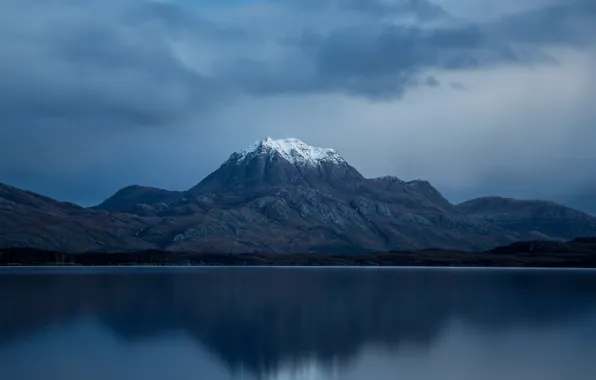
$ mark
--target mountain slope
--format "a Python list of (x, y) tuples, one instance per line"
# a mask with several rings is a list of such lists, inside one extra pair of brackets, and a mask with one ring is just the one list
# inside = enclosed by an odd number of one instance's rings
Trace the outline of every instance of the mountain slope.
[(587, 214), (559, 204), (546, 201), (524, 200), (496, 197), (485, 197), (468, 201), (458, 205), (457, 208), (476, 220), (487, 222), (499, 226), (522, 239), (537, 238), (560, 240), (568, 240), (585, 236), (596, 236), (596, 218)]
[(135, 233), (145, 227), (146, 223), (140, 218), (132, 215), (116, 214), (109, 214), (103, 211), (89, 210), (69, 203), (59, 202), (37, 194), (0, 183), (0, 247), (31, 247), (69, 251), (84, 251), (115, 247), (119, 249), (144, 249), (153, 248), (151, 244), (135, 237)]

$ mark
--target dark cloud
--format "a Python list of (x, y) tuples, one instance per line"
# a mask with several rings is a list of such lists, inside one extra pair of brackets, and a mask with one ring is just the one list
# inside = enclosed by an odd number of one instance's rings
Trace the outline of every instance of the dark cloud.
[(446, 11), (441, 7), (426, 0), (399, 0), (395, 1), (377, 0), (347, 0), (339, 2), (341, 7), (355, 11), (368, 13), (385, 15), (392, 14), (399, 14), (412, 15), (422, 21), (427, 21), (439, 19), (448, 15)]
[(542, 7), (504, 16), (493, 23), (486, 26), (492, 33), (510, 42), (545, 45), (562, 45), (583, 46), (593, 43), (596, 37), (596, 5), (593, 1), (571, 0), (561, 4), (549, 5)]
[[(301, 35), (283, 38), (283, 45), (291, 50), (287, 59), (276, 63), (246, 57), (220, 67), (222, 77), (233, 78), (232, 82), (243, 87), (248, 93), (273, 95), (278, 94), (341, 93), (366, 97), (373, 100), (389, 100), (401, 97), (409, 88), (415, 87), (422, 81), (421, 77), (429, 70), (461, 70), (493, 67), (503, 64), (519, 64), (556, 63), (556, 59), (544, 49), (557, 44), (572, 46), (594, 42), (596, 31), (595, 5), (578, 2), (565, 5), (552, 5), (508, 15), (488, 23), (448, 23), (442, 26), (407, 26), (379, 21), (372, 23), (364, 22), (323, 32), (305, 29)], [(351, 9), (366, 12), (387, 7), (402, 13), (431, 3), (419, 1), (388, 2), (384, 1), (351, 0), (340, 4)], [(317, 3), (321, 7), (333, 1)]]
[[(535, 50), (517, 49), (510, 43), (520, 41), (542, 43), (564, 38), (572, 42), (575, 35), (582, 36), (573, 20), (588, 19), (594, 10), (593, 6), (550, 8), (510, 16), (489, 27), (472, 24), (427, 28), (392, 25), (381, 22), (334, 29), (329, 33), (306, 31), (302, 35), (287, 38), (280, 49), (288, 50), (287, 56), (278, 62), (231, 54), (219, 64), (215, 75), (202, 73), (184, 64), (172, 50), (171, 38), (208, 38), (222, 44), (234, 40), (248, 39), (249, 33), (242, 30), (219, 26), (175, 4), (128, 1), (117, 7), (108, 2), (104, 9), (93, 7), (89, 1), (82, 1), (54, 20), (17, 34), (17, 24), (8, 22), (0, 31), (3, 58), (0, 64), (0, 110), (15, 123), (20, 114), (44, 119), (59, 117), (82, 122), (86, 120), (99, 121), (106, 125), (158, 125), (172, 123), (222, 100), (221, 94), (237, 87), (252, 94), (316, 93), (335, 92), (367, 96), (372, 99), (389, 99), (401, 96), (409, 88), (417, 85), (425, 71), (434, 69), (459, 70), (511, 62), (526, 62), (541, 57)], [(386, 13), (390, 10), (400, 13), (446, 14), (441, 8), (423, 0), (384, 1), (378, 0), (351, 0), (338, 2), (327, 0), (316, 4), (331, 4), (354, 11)], [(14, 1), (8, 10), (23, 13), (53, 11), (72, 3), (64, 1), (49, 2), (39, 10), (26, 6), (26, 0), (19, 9)], [(14, 16), (9, 12), (3, 12), (5, 18)], [(102, 11), (97, 18), (94, 10)], [(309, 3), (297, 2), (307, 7)]]
[[(207, 106), (215, 98), (217, 86), (209, 79), (186, 67), (173, 55), (164, 31), (150, 22), (161, 20), (157, 16), (142, 23), (127, 23), (122, 20), (140, 8), (124, 8), (105, 20), (90, 14), (84, 1), (69, 13), (44, 21), (40, 25), (25, 27), (23, 35), (16, 30), (3, 29), (0, 33), (0, 55), (0, 112), (17, 128), (20, 123), (31, 124), (36, 120), (63, 119), (74, 123), (99, 122), (106, 128), (113, 126), (128, 127), (162, 124), (184, 117), (191, 111)], [(22, 8), (22, 12), (41, 12), (50, 10), (47, 5), (40, 10)], [(8, 18), (15, 15), (3, 13), (2, 18)], [(67, 2), (57, 2), (65, 6)]]
[(313, 51), (318, 71), (321, 81), (327, 81), (327, 86), (339, 88), (345, 87), (354, 92), (361, 93), (374, 97), (375, 93), (389, 94), (393, 92), (400, 95), (416, 76), (425, 70), (434, 69), (458, 69), (475, 68), (489, 64), (515, 59), (515, 54), (505, 46), (501, 46), (488, 40), (478, 28), (471, 26), (456, 28), (440, 28), (428, 31), (423, 29), (392, 26), (384, 29), (367, 38), (362, 38), (363, 34), (357, 30), (348, 30), (338, 31), (329, 36), (304, 40), (304, 48)]
[(419, 21), (427, 21), (439, 19), (448, 16), (448, 13), (441, 7), (427, 0), (395, 0), (391, 1), (383, 0), (285, 0), (286, 3), (292, 6), (309, 10), (317, 10), (333, 8), (369, 15), (377, 16), (408, 15), (416, 17)]
[(476, 25), (452, 27), (422, 28), (391, 25), (370, 28), (365, 26), (338, 29), (328, 34), (305, 32), (301, 37), (285, 40), (289, 46), (298, 50), (298, 63), (282, 62), (285, 68), (269, 67), (266, 63), (253, 60), (241, 60), (225, 68), (222, 75), (233, 78), (234, 82), (242, 84), (248, 92), (260, 94), (293, 93), (316, 93), (335, 92), (365, 96), (371, 99), (391, 99), (399, 97), (409, 88), (418, 85), (425, 71), (434, 69), (453, 70), (470, 69), (523, 60), (510, 46), (497, 40), (493, 40)]

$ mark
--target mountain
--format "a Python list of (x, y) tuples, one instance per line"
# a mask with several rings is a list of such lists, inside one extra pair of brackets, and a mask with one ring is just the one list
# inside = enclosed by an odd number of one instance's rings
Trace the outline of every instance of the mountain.
[[(412, 249), (439, 246), (447, 248), (481, 248), (514, 241), (513, 237), (489, 224), (471, 222), (467, 216), (452, 205), (427, 181), (404, 182), (394, 177), (366, 179), (334, 150), (312, 147), (297, 139), (273, 140), (268, 138), (253, 144), (243, 151), (234, 153), (215, 171), (193, 188), (175, 198), (173, 193), (166, 208), (161, 204), (126, 205), (116, 211), (129, 212), (131, 208), (144, 209), (142, 215), (176, 218), (175, 223), (151, 227), (144, 231), (146, 238), (168, 249), (184, 250), (306, 252), (313, 251), (340, 252), (394, 249)], [(170, 242), (153, 238), (153, 233), (157, 237), (170, 236)]]
[(520, 200), (498, 197), (485, 197), (472, 200), (460, 204), (456, 207), (476, 220), (490, 223), (498, 226), (522, 239), (570, 240), (578, 237), (589, 236), (596, 236), (596, 217), (553, 202), (532, 200)]
[[(61, 250), (110, 250), (155, 249), (175, 251), (218, 252), (325, 252), (332, 253), (422, 249), (431, 248), (481, 250), (511, 243), (527, 236), (525, 227), (519, 231), (507, 224), (499, 224), (468, 210), (465, 204), (455, 206), (447, 200), (426, 180), (406, 181), (391, 176), (369, 179), (364, 177), (334, 150), (310, 146), (297, 139), (274, 140), (267, 138), (231, 155), (220, 167), (191, 189), (181, 192), (168, 191), (149, 187), (131, 186), (121, 190), (96, 207), (85, 209), (6, 186), (0, 196), (0, 205), (11, 213), (1, 221), (0, 248), (14, 245)], [(596, 234), (588, 228), (575, 230), (580, 236)], [(536, 215), (529, 211), (523, 220), (531, 224)], [(582, 223), (571, 215), (560, 223)]]

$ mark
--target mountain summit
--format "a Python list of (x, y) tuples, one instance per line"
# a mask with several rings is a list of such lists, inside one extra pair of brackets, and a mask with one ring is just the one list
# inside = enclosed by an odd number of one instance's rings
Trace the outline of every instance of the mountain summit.
[(296, 138), (290, 138), (276, 140), (269, 138), (255, 142), (242, 151), (233, 153), (227, 161), (223, 163), (219, 169), (212, 173), (190, 191), (192, 194), (215, 192), (226, 192), (241, 188), (253, 190), (258, 187), (283, 186), (299, 186), (321, 188), (355, 189), (358, 184), (364, 181), (364, 177), (355, 169), (348, 164), (335, 150), (311, 146)]
[(275, 140), (268, 137), (266, 139), (255, 142), (245, 149), (240, 152), (232, 154), (230, 160), (236, 160), (237, 163), (248, 161), (260, 155), (266, 155), (271, 161), (278, 155), (290, 163), (299, 166), (317, 166), (324, 162), (335, 164), (346, 164), (345, 160), (333, 149), (316, 147), (308, 145), (299, 139), (293, 138), (279, 139)]

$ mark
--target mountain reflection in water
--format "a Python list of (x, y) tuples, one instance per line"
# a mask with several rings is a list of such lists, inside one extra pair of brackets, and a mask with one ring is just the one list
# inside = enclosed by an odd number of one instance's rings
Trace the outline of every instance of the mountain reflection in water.
[(216, 268), (183, 269), (70, 269), (52, 275), (39, 270), (25, 275), (16, 270), (0, 271), (0, 296), (4, 305), (0, 317), (0, 378), (5, 379), (99, 379), (251, 379), (392, 379), (402, 376), (418, 379), (581, 379), (596, 378), (596, 348), (596, 272), (560, 271), (377, 269)]

